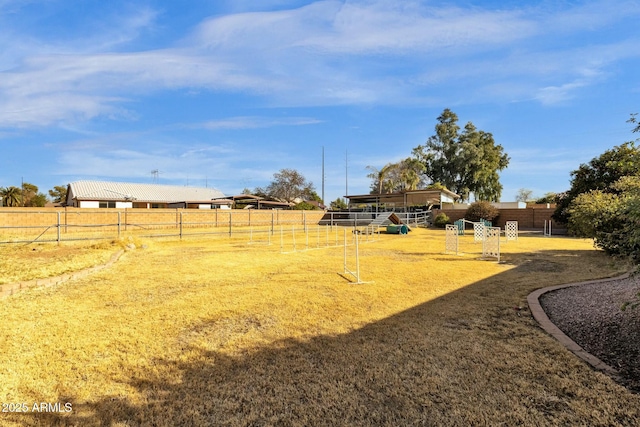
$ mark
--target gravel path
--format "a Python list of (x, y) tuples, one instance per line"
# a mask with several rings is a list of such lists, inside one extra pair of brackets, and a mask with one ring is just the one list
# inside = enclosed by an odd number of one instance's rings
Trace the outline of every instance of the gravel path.
[(551, 321), (568, 336), (585, 350), (617, 370), (622, 378), (624, 385), (633, 391), (640, 392), (640, 306), (622, 311), (621, 308), (625, 302), (639, 301), (636, 296), (640, 291), (640, 275), (631, 278), (598, 284), (599, 283), (568, 287), (543, 294), (538, 301)]

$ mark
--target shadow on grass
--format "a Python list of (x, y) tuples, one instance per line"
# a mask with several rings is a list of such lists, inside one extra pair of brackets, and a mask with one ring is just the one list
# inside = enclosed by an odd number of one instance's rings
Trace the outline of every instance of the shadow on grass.
[[(539, 254), (509, 255), (505, 261), (515, 266), (510, 270), (345, 334), (313, 337), (307, 340), (286, 340), (237, 356), (228, 356), (221, 352), (185, 347), (196, 355), (187, 363), (175, 360), (156, 360), (157, 364), (179, 374), (179, 382), (170, 382), (161, 377), (132, 378), (130, 384), (144, 396), (142, 404), (135, 404), (124, 397), (75, 404), (71, 414), (24, 414), (10, 418), (31, 425), (73, 425), (92, 426), (139, 425), (373, 425), (378, 426), (433, 425), (632, 425), (640, 424), (640, 398), (588, 367), (540, 330), (526, 309), (526, 296), (535, 288), (598, 276), (591, 269), (603, 268), (609, 261), (595, 252), (565, 251), (544, 251)], [(582, 274), (572, 269), (574, 255), (583, 259)], [(204, 322), (197, 328), (215, 328), (215, 322)], [(554, 268), (545, 267), (543, 262), (553, 262)]]

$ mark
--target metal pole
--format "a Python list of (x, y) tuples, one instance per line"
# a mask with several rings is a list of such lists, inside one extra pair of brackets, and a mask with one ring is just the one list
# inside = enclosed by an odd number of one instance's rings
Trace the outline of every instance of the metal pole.
[(59, 246), (61, 238), (60, 233), (60, 228), (61, 224), (60, 217), (60, 213), (58, 210), (57, 215), (57, 241)]
[(183, 231), (183, 212), (179, 212), (179, 235), (180, 239), (182, 239)]
[(348, 271), (347, 268), (347, 244), (346, 227), (344, 230), (344, 251), (343, 249), (344, 255), (344, 271), (345, 275)]
[(121, 236), (121, 214), (119, 211), (117, 214), (117, 234), (119, 240)]
[(329, 246), (329, 228), (325, 226), (326, 236), (326, 246)]
[(296, 248), (295, 233), (295, 225), (292, 226), (292, 231), (293, 247), (293, 251), (296, 252)]
[(358, 237), (358, 233), (355, 233), (355, 240), (356, 260), (356, 279), (357, 283), (360, 283), (360, 278), (359, 259), (359, 247), (358, 243), (359, 239)]

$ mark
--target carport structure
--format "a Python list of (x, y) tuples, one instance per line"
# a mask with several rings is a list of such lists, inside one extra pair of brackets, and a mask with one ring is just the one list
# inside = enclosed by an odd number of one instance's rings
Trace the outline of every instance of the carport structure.
[(406, 212), (411, 208), (421, 208), (428, 211), (435, 206), (442, 208), (443, 204), (453, 204), (460, 196), (446, 189), (426, 189), (422, 190), (408, 190), (394, 193), (374, 194), (345, 196), (349, 201), (349, 210), (363, 208), (368, 211), (393, 211)]

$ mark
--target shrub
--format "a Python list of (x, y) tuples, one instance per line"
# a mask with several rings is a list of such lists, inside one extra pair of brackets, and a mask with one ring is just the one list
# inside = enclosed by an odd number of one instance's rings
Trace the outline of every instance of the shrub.
[(499, 210), (495, 207), (489, 202), (483, 201), (479, 201), (471, 204), (465, 213), (465, 217), (464, 218), (470, 221), (477, 222), (481, 219), (492, 221), (499, 216)]
[(317, 206), (312, 204), (305, 201), (303, 201), (293, 206), (293, 209), (298, 210), (315, 210), (319, 209)]
[(631, 258), (635, 263), (640, 263), (640, 177), (624, 177), (612, 185), (613, 189), (619, 192), (619, 194), (608, 193), (600, 190), (593, 190), (579, 195), (572, 201), (567, 210), (569, 218), (569, 231), (576, 236), (594, 238), (595, 245), (611, 255), (617, 255)]
[(445, 228), (446, 225), (450, 223), (450, 218), (444, 213), (439, 213), (434, 219), (434, 226), (435, 226), (439, 228)]

